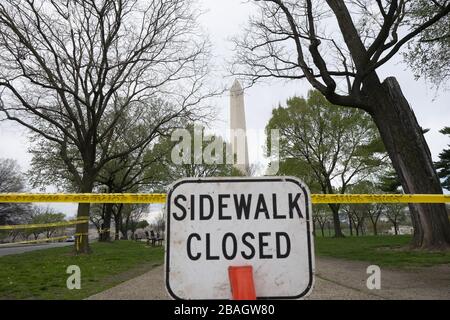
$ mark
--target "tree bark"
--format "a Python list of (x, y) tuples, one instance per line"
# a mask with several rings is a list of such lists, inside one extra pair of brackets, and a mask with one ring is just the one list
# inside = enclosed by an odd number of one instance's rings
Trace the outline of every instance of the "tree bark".
[(334, 234), (335, 232), (334, 237), (339, 237), (343, 238), (344, 236), (344, 235), (341, 228), (339, 216), (339, 206), (335, 204), (329, 204), (329, 206), (332, 212), (333, 216), (333, 220)]
[(377, 226), (377, 222), (373, 222), (372, 225), (373, 223), (373, 232), (376, 237), (378, 235)]
[(423, 230), (421, 226), (420, 218), (415, 205), (411, 204), (409, 204), (409, 210), (412, 224), (414, 233), (413, 234), (413, 238), (411, 244), (412, 247), (417, 248), (421, 247), (421, 245), (423, 237)]
[(102, 232), (100, 236), (100, 241), (106, 242), (111, 240), (110, 237), (111, 220), (113, 211), (113, 205), (112, 203), (108, 203), (106, 204), (105, 205), (105, 213), (104, 220), (102, 224)]
[(119, 204), (118, 209), (117, 207), (117, 212), (115, 216), (115, 240), (120, 240), (120, 234), (122, 227), (122, 214), (123, 204)]
[(349, 221), (349, 226), (350, 236), (353, 236), (353, 227), (352, 220), (349, 213), (347, 213)]
[[(84, 254), (91, 253), (89, 242), (89, 222), (85, 223), (79, 224), (76, 225), (75, 242), (75, 254)], [(85, 172), (80, 190), (80, 193), (91, 193), (93, 188), (93, 182), (91, 176)], [(77, 219), (89, 220), (90, 203), (79, 203), (77, 213)]]
[[(432, 162), (431, 154), (420, 127), (412, 110), (404, 96), (397, 81), (394, 77), (389, 77), (382, 83), (377, 85), (373, 83), (365, 87), (371, 90), (363, 90), (368, 96), (372, 107), (370, 112), (377, 126), (393, 165), (400, 178), (405, 193), (412, 194), (442, 194), (442, 189)], [(423, 249), (444, 249), (450, 247), (450, 225), (444, 204), (413, 204), (412, 219), (415, 230), (412, 244)]]

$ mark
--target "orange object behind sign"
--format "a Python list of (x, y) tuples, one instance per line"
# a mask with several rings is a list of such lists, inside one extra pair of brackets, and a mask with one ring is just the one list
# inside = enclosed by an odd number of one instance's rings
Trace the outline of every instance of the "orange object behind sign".
[(256, 300), (256, 296), (253, 278), (253, 270), (252, 266), (230, 266), (228, 269), (232, 295), (233, 300)]

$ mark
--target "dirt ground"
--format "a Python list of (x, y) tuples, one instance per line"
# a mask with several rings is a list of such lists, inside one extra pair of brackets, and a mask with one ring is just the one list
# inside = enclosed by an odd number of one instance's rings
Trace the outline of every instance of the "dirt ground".
[[(346, 300), (353, 299), (365, 300), (388, 299), (413, 299), (450, 300), (450, 264), (424, 268), (410, 269), (412, 270), (381, 268), (381, 290), (369, 290), (366, 286), (367, 275), (366, 271), (368, 263), (325, 258), (316, 258), (316, 272), (315, 285), (311, 294), (307, 299), (317, 300), (342, 299)], [(129, 300), (147, 300), (170, 299), (165, 290), (164, 281), (163, 266), (159, 266), (144, 274), (105, 291), (89, 297), (89, 299), (98, 300), (120, 299)]]

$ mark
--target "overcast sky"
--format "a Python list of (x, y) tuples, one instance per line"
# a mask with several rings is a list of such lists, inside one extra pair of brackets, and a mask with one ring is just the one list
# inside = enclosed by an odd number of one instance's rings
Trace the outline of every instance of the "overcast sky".
[[(437, 93), (422, 80), (416, 81), (411, 73), (401, 61), (398, 55), (397, 61), (391, 61), (378, 71), (381, 79), (390, 76), (395, 76), (398, 80), (405, 95), (415, 112), (419, 123), (422, 127), (432, 129), (425, 136), (435, 161), (437, 156), (450, 142), (446, 137), (438, 132), (443, 126), (450, 126), (450, 91)], [(237, 35), (242, 28), (251, 12), (252, 6), (237, 0), (218, 1), (214, 0), (201, 0), (200, 2), (206, 11), (200, 21), (209, 35), (213, 45), (214, 63), (224, 68), (224, 61), (230, 60), (233, 54), (232, 45), (228, 40), (231, 36)], [(255, 132), (263, 132), (265, 126), (270, 117), (272, 109), (280, 103), (284, 104), (287, 99), (295, 95), (305, 95), (311, 87), (306, 81), (278, 82), (263, 85), (259, 84), (246, 90), (245, 95), (247, 128)], [(26, 132), (23, 128), (11, 123), (1, 122), (0, 127), (0, 158), (12, 158), (17, 160), (24, 171), (28, 170), (31, 157), (27, 152), (27, 139)], [(229, 107), (229, 96), (225, 94), (212, 102), (219, 111), (219, 119), (210, 127), (219, 132), (224, 132), (228, 125)], [(249, 156), (251, 162), (266, 162), (262, 157), (262, 149), (264, 141), (264, 136), (256, 137), (252, 134), (249, 138)], [(63, 210), (68, 214), (74, 214), (76, 206), (58, 205), (51, 205)], [(218, 76), (222, 78), (224, 83), (230, 86), (234, 79), (222, 71)]]

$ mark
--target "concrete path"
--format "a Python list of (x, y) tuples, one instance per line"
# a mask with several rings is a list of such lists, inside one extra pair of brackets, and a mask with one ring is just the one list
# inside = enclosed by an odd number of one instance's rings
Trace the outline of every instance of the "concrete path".
[[(368, 263), (325, 258), (316, 258), (316, 280), (314, 289), (308, 299), (316, 300), (321, 299), (361, 299), (365, 300), (388, 299), (445, 299), (450, 300), (450, 264), (411, 270), (381, 268), (381, 290), (369, 290), (366, 286), (367, 276), (366, 271)], [(127, 300), (131, 299), (148, 300), (169, 299), (164, 286), (163, 266), (159, 266), (146, 273), (110, 289), (92, 296), (88, 299), (98, 300), (121, 299)]]
[(6, 247), (0, 247), (0, 256), (10, 255), (15, 254), (21, 254), (21, 253), (52, 248), (68, 246), (72, 245), (73, 247), (73, 242), (63, 242), (59, 243), (60, 242), (56, 243), (41, 244), (33, 245), (14, 245)]

